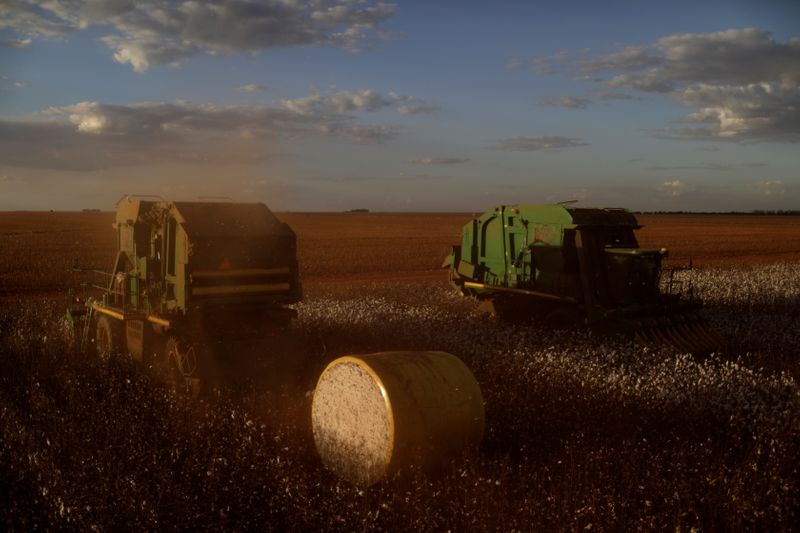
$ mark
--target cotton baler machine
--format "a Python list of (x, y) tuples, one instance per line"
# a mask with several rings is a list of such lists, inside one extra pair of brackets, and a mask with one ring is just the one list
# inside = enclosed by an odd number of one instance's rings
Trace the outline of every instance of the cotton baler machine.
[(623, 209), (573, 207), (567, 204), (497, 206), (464, 226), (461, 245), (456, 245), (442, 266), (449, 267), (451, 283), (463, 294), (481, 300), (480, 309), (505, 318), (534, 318), (554, 327), (583, 324), (632, 334), (637, 340), (647, 343), (666, 343), (686, 352), (706, 353), (718, 350), (724, 341), (702, 315), (702, 302), (694, 297), (692, 289), (674, 278), (677, 269), (662, 269), (662, 260), (667, 254), (666, 249), (652, 250), (640, 249), (634, 232), (641, 227), (632, 213)]
[(296, 314), (286, 306), (301, 299), (302, 293), (298, 275), (295, 234), (287, 224), (280, 222), (265, 204), (217, 201), (171, 202), (158, 198), (127, 195), (116, 206), (117, 253), (112, 272), (104, 272), (104, 281), (94, 286), (98, 294), (85, 300), (77, 299), (68, 310), (68, 318), (73, 324), (81, 347), (93, 349), (101, 356), (126, 352), (136, 360), (166, 364), (172, 378), (196, 387), (213, 366), (221, 341), (270, 337), (284, 328)]

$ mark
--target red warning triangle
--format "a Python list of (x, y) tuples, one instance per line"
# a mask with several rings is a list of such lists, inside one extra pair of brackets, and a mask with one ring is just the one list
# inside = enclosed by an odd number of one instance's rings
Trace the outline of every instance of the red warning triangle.
[(229, 270), (232, 268), (232, 264), (226, 257), (220, 264), (218, 268), (218, 270)]

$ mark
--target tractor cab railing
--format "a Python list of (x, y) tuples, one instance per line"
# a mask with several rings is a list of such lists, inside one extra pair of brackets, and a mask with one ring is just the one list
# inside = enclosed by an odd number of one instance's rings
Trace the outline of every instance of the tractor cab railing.
[(689, 301), (695, 301), (694, 289), (691, 281), (684, 279), (679, 279), (682, 273), (693, 269), (691, 263), (687, 266), (679, 266), (663, 267), (661, 275), (659, 285), (662, 294), (675, 296), (687, 299)]

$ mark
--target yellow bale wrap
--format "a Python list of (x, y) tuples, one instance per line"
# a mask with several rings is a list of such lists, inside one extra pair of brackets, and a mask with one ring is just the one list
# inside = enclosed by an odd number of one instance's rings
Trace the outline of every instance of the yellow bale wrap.
[(468, 450), (477, 448), (483, 436), (485, 420), (483, 401), (480, 389), (473, 375), (461, 360), (448, 352), (385, 352), (341, 357), (330, 363), (319, 378), (312, 402), (312, 425), (315, 444), (324, 464), (339, 476), (357, 485), (368, 486), (390, 474), (412, 465), (423, 470), (429, 470)]

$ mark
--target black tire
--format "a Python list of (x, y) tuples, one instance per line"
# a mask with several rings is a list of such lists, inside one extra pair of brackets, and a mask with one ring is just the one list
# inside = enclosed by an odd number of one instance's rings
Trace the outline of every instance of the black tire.
[(118, 323), (111, 318), (105, 315), (97, 317), (94, 340), (94, 349), (97, 356), (102, 360), (107, 361), (112, 357), (120, 353), (122, 349), (121, 340), (120, 327)]

